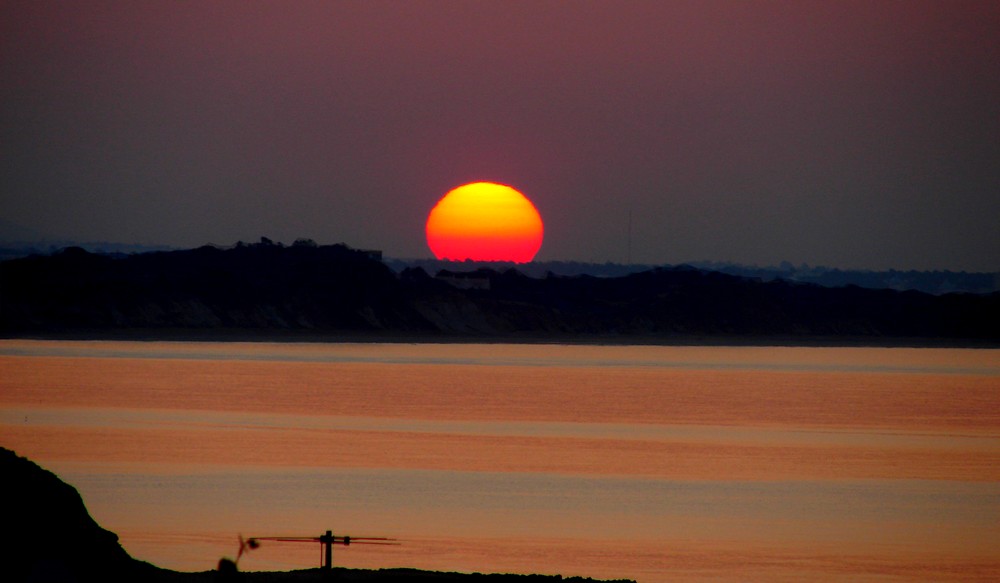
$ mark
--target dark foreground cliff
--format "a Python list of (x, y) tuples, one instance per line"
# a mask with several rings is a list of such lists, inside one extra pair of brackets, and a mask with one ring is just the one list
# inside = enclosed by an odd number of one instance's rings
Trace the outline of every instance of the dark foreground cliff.
[(1000, 293), (932, 295), (914, 291), (874, 290), (851, 286), (834, 288), (780, 281), (762, 281), (685, 267), (655, 269), (622, 277), (527, 277), (514, 270), (429, 274), (418, 268), (397, 274), (368, 253), (341, 246), (281, 245), (265, 242), (226, 249), (207, 247), (185, 251), (147, 253), (114, 258), (71, 248), (51, 256), (36, 256), (0, 263), (0, 334), (8, 336), (82, 336), (131, 335), (135, 337), (252, 337), (401, 339), (638, 342), (675, 343), (690, 341), (825, 341), (981, 344), (1000, 344)]
[(130, 557), (119, 543), (117, 535), (100, 527), (89, 514), (78, 492), (55, 475), (9, 450), (0, 447), (0, 514), (3, 518), (3, 527), (0, 531), (0, 580), (18, 583), (114, 583), (123, 582), (182, 583), (307, 583), (331, 581), (369, 583), (501, 583), (563, 581), (582, 583), (595, 580), (587, 578), (532, 575), (443, 573), (408, 569), (371, 570), (336, 568), (330, 570), (314, 569), (286, 572), (253, 572), (224, 575), (217, 572), (183, 573), (162, 569)]
[(7, 581), (56, 582), (142, 581), (155, 577), (159, 570), (151, 565), (133, 560), (119, 544), (117, 535), (102, 528), (90, 517), (78, 492), (51, 473), (6, 449), (0, 447), (0, 489), (3, 526), (0, 530), (0, 577)]

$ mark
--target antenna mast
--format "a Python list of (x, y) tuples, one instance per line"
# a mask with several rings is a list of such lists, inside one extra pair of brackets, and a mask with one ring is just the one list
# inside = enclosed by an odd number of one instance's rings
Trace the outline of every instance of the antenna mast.
[(628, 213), (627, 234), (627, 265), (631, 266), (632, 262), (632, 209), (630, 208)]

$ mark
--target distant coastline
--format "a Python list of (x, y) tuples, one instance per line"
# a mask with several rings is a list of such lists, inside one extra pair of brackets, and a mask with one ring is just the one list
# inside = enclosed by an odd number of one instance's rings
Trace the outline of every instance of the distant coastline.
[(1000, 340), (940, 338), (816, 336), (812, 337), (790, 336), (648, 336), (592, 335), (575, 334), (562, 336), (507, 335), (503, 336), (488, 335), (418, 334), (375, 332), (332, 333), (270, 330), (262, 332), (227, 329), (200, 330), (184, 329), (159, 329), (153, 330), (115, 329), (15, 335), (0, 333), (0, 340), (68, 341), (73, 342), (172, 342), (211, 343), (306, 343), (331, 344), (492, 344), (615, 346), (736, 347), (895, 348), (937, 348), (1000, 349)]
[(686, 266), (653, 269), (618, 277), (562, 276), (529, 277), (515, 268), (428, 272), (417, 266), (394, 272), (374, 253), (337, 245), (298, 244), (288, 247), (265, 240), (258, 244), (146, 253), (113, 257), (71, 248), (50, 256), (36, 256), (0, 262), (0, 337), (15, 338), (215, 341), (626, 344), (673, 345), (914, 346), (1000, 347), (1000, 292), (931, 294), (917, 291), (839, 287), (737, 276)]

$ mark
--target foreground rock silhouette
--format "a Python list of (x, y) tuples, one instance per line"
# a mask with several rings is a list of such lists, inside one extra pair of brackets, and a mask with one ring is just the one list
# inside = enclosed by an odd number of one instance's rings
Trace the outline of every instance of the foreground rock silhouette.
[(1, 500), (3, 523), (0, 547), (4, 572), (16, 581), (74, 582), (142, 580), (155, 574), (156, 567), (132, 559), (119, 544), (117, 535), (100, 527), (89, 515), (77, 491), (51, 473), (9, 450), (0, 448), (0, 477), (3, 495)]
[(533, 575), (439, 573), (409, 569), (366, 570), (337, 568), (330, 570), (313, 569), (287, 572), (256, 572), (221, 574), (217, 572), (183, 573), (163, 569), (134, 559), (119, 544), (117, 535), (100, 527), (89, 514), (78, 491), (49, 471), (7, 449), (0, 447), (0, 493), (0, 516), (4, 517), (0, 533), (0, 579), (17, 583), (95, 583), (99, 582), (208, 583), (227, 581), (243, 581), (251, 583), (304, 583), (334, 581), (380, 583), (399, 582), (403, 583), (476, 582), (502, 583), (524, 581), (566, 581), (582, 583), (593, 579)]

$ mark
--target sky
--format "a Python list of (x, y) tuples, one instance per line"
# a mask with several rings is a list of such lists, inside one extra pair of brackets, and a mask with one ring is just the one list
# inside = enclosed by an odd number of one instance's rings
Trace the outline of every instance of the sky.
[(14, 236), (190, 247), (269, 238), (289, 243), (299, 238), (379, 250), (394, 258), (431, 258), (423, 225), (437, 200), (457, 185), (480, 180), (512, 185), (534, 201), (545, 223), (545, 240), (536, 260), (673, 264), (689, 261), (727, 261), (764, 266), (787, 262), (845, 268), (1000, 271), (1000, 1), (906, 0), (476, 1), (101, 1), (0, 0), (0, 239)]

